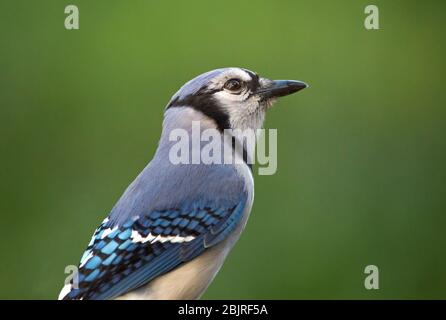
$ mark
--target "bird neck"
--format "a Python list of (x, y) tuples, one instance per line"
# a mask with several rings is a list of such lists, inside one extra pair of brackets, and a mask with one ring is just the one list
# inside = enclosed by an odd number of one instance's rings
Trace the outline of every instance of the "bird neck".
[(167, 157), (174, 163), (209, 164), (246, 164), (251, 168), (254, 159), (256, 139), (256, 132), (252, 130), (228, 129), (220, 130), (212, 119), (193, 108), (185, 107), (168, 109), (165, 114), (162, 133), (157, 152), (160, 156)]

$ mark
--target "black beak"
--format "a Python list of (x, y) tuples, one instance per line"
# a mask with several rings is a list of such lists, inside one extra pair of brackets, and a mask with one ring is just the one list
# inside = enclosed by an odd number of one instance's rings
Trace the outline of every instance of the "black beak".
[(270, 82), (264, 87), (260, 89), (257, 93), (263, 95), (261, 96), (265, 99), (279, 97), (289, 95), (308, 87), (306, 83), (300, 81), (290, 80), (275, 80)]

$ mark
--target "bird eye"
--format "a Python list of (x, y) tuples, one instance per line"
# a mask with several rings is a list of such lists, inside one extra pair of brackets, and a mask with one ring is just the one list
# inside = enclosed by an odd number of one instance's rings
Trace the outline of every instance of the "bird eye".
[(235, 92), (240, 91), (242, 87), (242, 83), (240, 80), (236, 79), (230, 79), (224, 84), (224, 88), (227, 90)]

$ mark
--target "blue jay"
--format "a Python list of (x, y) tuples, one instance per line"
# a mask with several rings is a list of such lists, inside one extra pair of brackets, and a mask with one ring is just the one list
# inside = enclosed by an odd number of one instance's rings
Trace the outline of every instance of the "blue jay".
[[(171, 131), (178, 128), (191, 132), (191, 123), (198, 120), (201, 125), (200, 130), (217, 129), (223, 137), (225, 129), (258, 129), (262, 127), (266, 111), (278, 97), (288, 95), (307, 87), (305, 83), (299, 81), (283, 80), (274, 81), (260, 77), (254, 72), (240, 68), (220, 68), (200, 75), (186, 83), (172, 98), (166, 107), (160, 141), (154, 157), (130, 185), (112, 209), (109, 215), (95, 231), (81, 259), (76, 276), (60, 292), (59, 299), (197, 299), (202, 295), (221, 267), (226, 257), (244, 229), (252, 207), (254, 194), (254, 184), (251, 168), (246, 159), (253, 156), (253, 150), (243, 150), (243, 155), (235, 154), (244, 161), (227, 164), (174, 164), (169, 159), (169, 151), (174, 143), (168, 138)], [(234, 149), (234, 140), (230, 145)]]

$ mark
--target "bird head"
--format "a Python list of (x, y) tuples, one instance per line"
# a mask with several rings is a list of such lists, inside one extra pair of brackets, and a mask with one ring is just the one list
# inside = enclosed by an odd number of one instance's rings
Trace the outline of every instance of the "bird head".
[(166, 110), (177, 107), (189, 107), (199, 111), (206, 116), (215, 121), (217, 128), (222, 131), (225, 129), (258, 129), (262, 127), (267, 109), (273, 105), (277, 98), (294, 93), (307, 87), (306, 83), (300, 81), (290, 80), (272, 80), (258, 76), (256, 73), (242, 68), (222, 68), (207, 72), (198, 76), (184, 84), (180, 89), (172, 98), (168, 104)]

